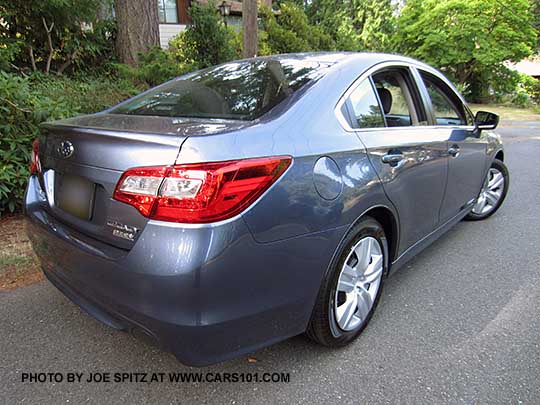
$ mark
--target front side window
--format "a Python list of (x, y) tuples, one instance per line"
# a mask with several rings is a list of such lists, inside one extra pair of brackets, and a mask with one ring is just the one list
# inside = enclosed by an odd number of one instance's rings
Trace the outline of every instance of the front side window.
[(420, 71), (421, 76), (425, 85), (430, 98), (437, 126), (438, 125), (446, 126), (467, 125), (470, 121), (468, 112), (464, 108), (461, 102), (457, 96), (443, 81), (428, 73)]
[(242, 120), (253, 120), (261, 116), (288, 98), (299, 89), (320, 77), (322, 72), (332, 64), (292, 58), (269, 58), (232, 62), (192, 73), (176, 80), (168, 82), (117, 107), (110, 112), (118, 114), (196, 118), (208, 118)]
[(353, 91), (349, 97), (349, 101), (352, 111), (352, 115), (353, 127), (359, 128), (385, 127), (384, 121), (378, 101), (371, 84), (370, 80), (366, 79)]

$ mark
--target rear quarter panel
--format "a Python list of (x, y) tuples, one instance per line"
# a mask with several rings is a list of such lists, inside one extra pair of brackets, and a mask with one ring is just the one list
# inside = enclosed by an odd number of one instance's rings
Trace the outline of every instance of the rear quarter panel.
[[(264, 156), (289, 155), (293, 157), (293, 164), (277, 183), (242, 215), (257, 242), (267, 243), (352, 224), (365, 210), (378, 205), (390, 206), (361, 142), (354, 134), (344, 131), (334, 113), (335, 104), (349, 84), (347, 77), (354, 78), (355, 73), (334, 72), (334, 80), (325, 80), (310, 88), (301, 100), (285, 114), (272, 121), (231, 133), (200, 137), (189, 137), (182, 146), (177, 163), (226, 160)], [(333, 200), (323, 199), (314, 184), (314, 170), (317, 160), (322, 157), (330, 157), (337, 165), (340, 171), (336, 174), (328, 173), (328, 182), (341, 182), (341, 193)], [(336, 81), (343, 82), (342, 86), (336, 86)]]

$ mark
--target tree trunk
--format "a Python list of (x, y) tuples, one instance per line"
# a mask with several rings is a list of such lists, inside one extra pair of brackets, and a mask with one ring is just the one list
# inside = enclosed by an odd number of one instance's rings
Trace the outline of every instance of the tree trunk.
[(107, 2), (103, 2), (99, 4), (98, 3), (96, 14), (96, 20), (99, 21), (104, 21), (112, 17), (112, 12), (111, 5)]
[(242, 3), (243, 36), (243, 56), (247, 58), (256, 56), (258, 51), (258, 28), (257, 24), (258, 10), (257, 0), (244, 0)]
[(159, 24), (157, 0), (115, 0), (115, 8), (118, 28), (116, 44), (116, 51), (120, 62), (135, 65), (137, 62), (139, 53), (148, 51), (152, 46), (159, 46)]

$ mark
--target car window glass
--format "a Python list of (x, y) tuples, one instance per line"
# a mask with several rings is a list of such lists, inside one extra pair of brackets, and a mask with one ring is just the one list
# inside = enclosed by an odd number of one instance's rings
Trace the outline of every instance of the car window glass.
[[(453, 101), (452, 98), (457, 99), (457, 97), (450, 88), (441, 81), (430, 75), (421, 71), (421, 75), (431, 100), (432, 105), (437, 125), (448, 125), (452, 126), (457, 125), (467, 125), (467, 115), (460, 101), (458, 100)], [(456, 106), (461, 104), (461, 109)]]
[(157, 87), (115, 108), (112, 113), (123, 114), (174, 117), (231, 119), (236, 120), (255, 120), (287, 99), (304, 86), (317, 80), (332, 63), (328, 63), (291, 58), (268, 57), (264, 58), (232, 62), (192, 73)]
[(388, 126), (394, 127), (399, 126), (412, 126), (418, 121), (415, 112), (411, 95), (404, 76), (400, 71), (394, 70), (377, 73), (372, 77), (379, 97), (384, 115)]
[(349, 101), (352, 108), (353, 121), (353, 127), (361, 128), (385, 127), (384, 121), (379, 104), (372, 85), (369, 80), (364, 80), (351, 94), (349, 97)]

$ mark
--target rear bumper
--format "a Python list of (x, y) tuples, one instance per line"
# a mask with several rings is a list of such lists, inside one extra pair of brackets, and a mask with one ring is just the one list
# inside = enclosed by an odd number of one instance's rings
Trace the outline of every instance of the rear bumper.
[(241, 219), (213, 226), (185, 227), (150, 221), (131, 250), (126, 251), (89, 239), (47, 214), (40, 199), (38, 187), (31, 178), (26, 198), (27, 232), (48, 279), (69, 298), (99, 320), (117, 329), (142, 331), (174, 354), (182, 363), (199, 366), (215, 363), (243, 354), (303, 332), (307, 326), (323, 274), (340, 239), (345, 231), (345, 227), (268, 244), (257, 244)]

